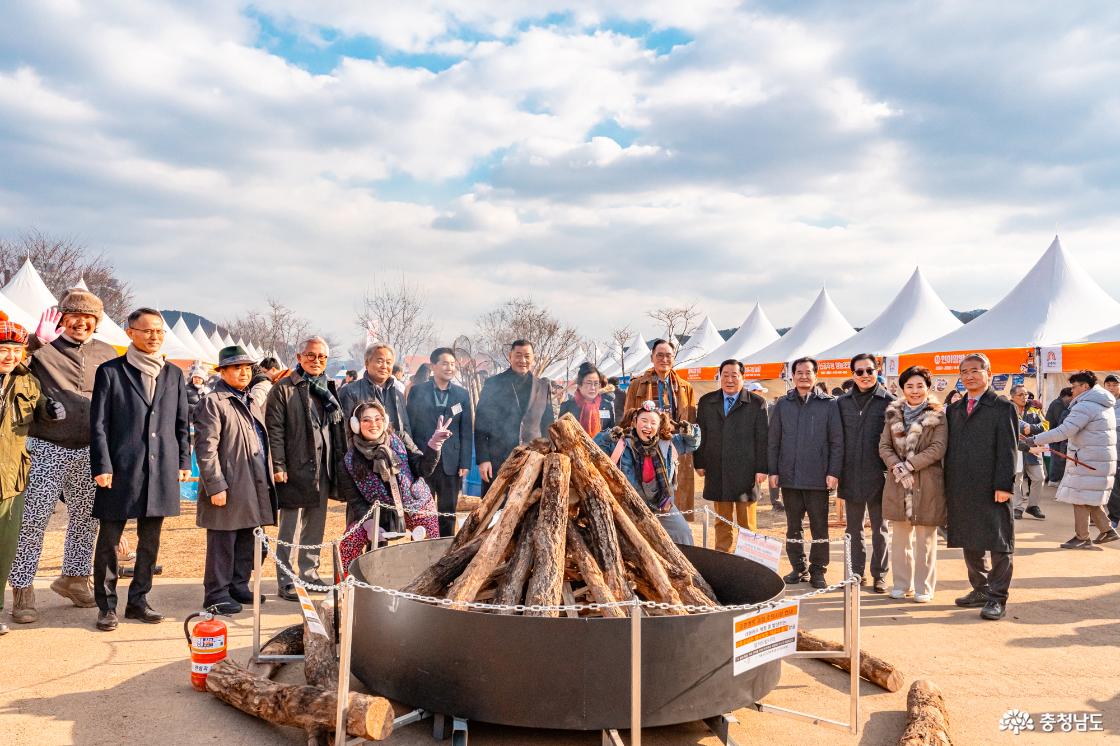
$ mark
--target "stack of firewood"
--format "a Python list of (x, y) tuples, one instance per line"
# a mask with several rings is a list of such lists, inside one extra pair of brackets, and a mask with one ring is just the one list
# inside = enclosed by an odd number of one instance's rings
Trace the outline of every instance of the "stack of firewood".
[[(407, 585), (405, 591), (463, 602), (479, 601), (493, 604), (551, 606), (640, 600), (711, 607), (718, 604), (713, 590), (666, 533), (658, 519), (618, 469), (569, 414), (552, 425), (548, 437), (517, 448), (500, 469), (484, 498), (462, 525), (447, 554)], [(626, 616), (625, 609), (614, 607), (580, 615)], [(648, 613), (678, 615), (686, 611), (647, 609)], [(525, 615), (560, 616), (558, 611), (536, 611)]]

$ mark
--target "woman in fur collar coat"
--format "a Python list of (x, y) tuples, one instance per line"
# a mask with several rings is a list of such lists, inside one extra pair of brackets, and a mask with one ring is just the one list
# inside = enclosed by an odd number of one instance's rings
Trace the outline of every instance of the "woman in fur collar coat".
[(889, 405), (885, 413), (885, 424), (879, 445), (879, 454), (889, 471), (883, 495), (883, 517), (892, 524), (891, 559), (893, 582), (891, 598), (900, 599), (913, 593), (916, 602), (925, 603), (932, 600), (936, 583), (937, 528), (946, 524), (947, 512), (942, 462), (948, 442), (948, 430), (943, 406), (930, 396), (931, 376), (928, 370), (919, 366), (912, 366), (900, 374), (898, 382), (903, 396)]

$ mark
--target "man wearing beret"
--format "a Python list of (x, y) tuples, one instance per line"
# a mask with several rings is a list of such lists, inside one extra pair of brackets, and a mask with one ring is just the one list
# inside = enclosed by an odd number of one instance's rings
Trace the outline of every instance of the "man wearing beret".
[[(2, 608), (4, 593), (17, 544), (24, 505), (24, 491), (28, 483), (28, 456), (25, 446), (28, 430), (35, 419), (64, 420), (65, 411), (62, 405), (43, 396), (38, 381), (23, 363), (27, 341), (27, 332), (20, 324), (0, 319), (0, 608)], [(5, 634), (9, 629), (0, 621), (0, 634)]]
[(90, 469), (97, 487), (92, 514), (100, 521), (94, 556), (94, 593), (99, 612), (96, 627), (106, 632), (118, 628), (116, 587), (118, 574), (117, 546), (128, 519), (136, 519), (138, 539), (134, 576), (129, 588), (125, 617), (148, 623), (159, 623), (164, 617), (150, 607), (148, 599), (159, 548), (163, 518), (180, 515), (179, 483), (190, 478), (190, 452), (187, 398), (183, 373), (159, 354), (165, 333), (162, 315), (152, 308), (141, 308), (129, 314), (127, 334), (132, 342), (123, 356), (102, 364), (96, 372), (91, 405)]
[(89, 446), (90, 440), (89, 411), (96, 369), (103, 363), (116, 358), (118, 353), (108, 344), (92, 337), (103, 316), (103, 304), (95, 294), (83, 289), (68, 290), (55, 310), (46, 310), (35, 333), (28, 341), (32, 355), (29, 367), (46, 396), (63, 404), (69, 415), (62, 421), (34, 421), (27, 442), (31, 465), (18, 544), (10, 581), (13, 589), (13, 622), (30, 623), (39, 620), (32, 583), (38, 570), (45, 530), (59, 500), (66, 501), (68, 518), (60, 576), (51, 585), (52, 590), (82, 608), (94, 607), (91, 578), (97, 521), (92, 515), (95, 487), (90, 477)]
[(276, 512), (263, 410), (251, 397), (249, 389), (254, 361), (241, 345), (234, 345), (220, 350), (217, 368), (221, 381), (194, 406), (193, 416), (196, 432), (195, 444), (200, 476), (197, 525), (207, 531), (203, 606), (224, 614), (239, 613), (243, 604), (253, 602), (249, 583), (253, 567), (253, 530), (261, 525), (274, 525)]

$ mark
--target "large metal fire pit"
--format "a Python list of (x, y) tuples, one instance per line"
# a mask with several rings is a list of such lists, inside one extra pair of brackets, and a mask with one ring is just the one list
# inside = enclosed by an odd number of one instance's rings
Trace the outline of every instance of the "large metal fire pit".
[[(359, 589), (355, 595), (352, 671), (371, 691), (430, 712), (513, 726), (583, 730), (627, 728), (630, 721), (630, 619), (521, 617), (455, 610)], [(642, 619), (642, 724), (656, 726), (701, 720), (753, 704), (772, 690), (780, 678), (780, 661), (771, 662), (737, 676), (732, 675), (732, 623), (736, 611), (671, 617), (649, 617)], [(780, 577), (768, 568), (738, 556), (696, 547), (681, 547), (725, 604), (756, 603), (780, 597), (785, 587)], [(400, 544), (364, 554), (350, 566), (357, 580), (399, 589), (446, 552), (450, 538)]]

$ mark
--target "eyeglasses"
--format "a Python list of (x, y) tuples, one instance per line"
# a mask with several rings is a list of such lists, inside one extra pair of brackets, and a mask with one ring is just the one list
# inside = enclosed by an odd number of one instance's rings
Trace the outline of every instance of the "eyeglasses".
[(364, 424), (373, 424), (377, 423), (384, 422), (385, 418), (381, 415), (377, 415), (373, 416), (368, 415), (362, 417), (360, 421)]
[(146, 336), (161, 337), (165, 335), (165, 330), (161, 328), (157, 329), (142, 329), (130, 326), (129, 329), (133, 331), (137, 332)]
[(860, 368), (853, 371), (854, 375), (859, 376), (870, 376), (876, 373), (876, 368)]
[(324, 361), (328, 360), (328, 355), (324, 354), (302, 353), (300, 356), (307, 360), (317, 360)]

